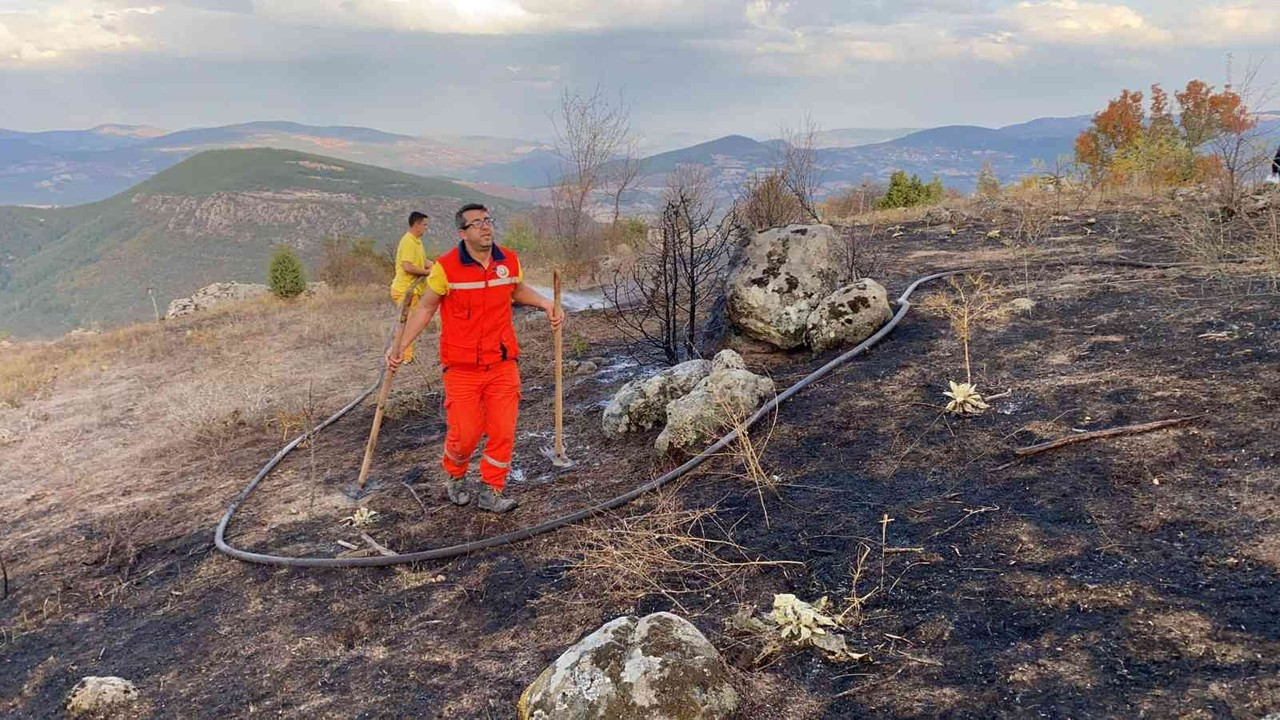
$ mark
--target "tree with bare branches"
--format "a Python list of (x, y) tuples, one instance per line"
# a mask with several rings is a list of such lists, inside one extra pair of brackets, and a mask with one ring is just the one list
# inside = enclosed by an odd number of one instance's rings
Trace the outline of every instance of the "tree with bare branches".
[(731, 213), (716, 220), (715, 189), (707, 167), (681, 164), (669, 177), (664, 194), (664, 209), (658, 227), (650, 231), (647, 246), (627, 266), (615, 268), (611, 282), (606, 284), (605, 293), (614, 325), (631, 341), (632, 355), (644, 360), (658, 358), (670, 365), (699, 357), (700, 335), (703, 324), (725, 281), (738, 219)]
[(757, 230), (797, 223), (820, 221), (816, 199), (816, 194), (821, 182), (815, 158), (816, 127), (807, 115), (798, 128), (783, 127), (772, 167), (752, 174), (746, 180), (735, 203), (736, 214)]
[(552, 197), (558, 236), (566, 256), (581, 258), (587, 254), (592, 224), (590, 209), (593, 193), (613, 189), (615, 224), (617, 220), (622, 195), (638, 176), (639, 170), (633, 160), (630, 123), (628, 107), (620, 97), (616, 103), (609, 101), (598, 86), (586, 95), (567, 89), (562, 93), (557, 113), (553, 119), (556, 152), (561, 160), (560, 175), (552, 184)]

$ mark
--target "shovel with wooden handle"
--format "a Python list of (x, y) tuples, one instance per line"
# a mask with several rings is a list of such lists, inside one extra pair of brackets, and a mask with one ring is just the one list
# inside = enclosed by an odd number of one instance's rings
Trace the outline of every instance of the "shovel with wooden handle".
[[(564, 453), (563, 432), (563, 335), (561, 326), (553, 330), (555, 392), (554, 409), (554, 446), (542, 448), (542, 453), (557, 467), (565, 468), (572, 467), (575, 463)], [(553, 275), (554, 313), (562, 318), (561, 285), (559, 271), (555, 270)]]
[[(377, 402), (373, 423), (366, 447), (356, 487), (357, 493), (364, 489), (371, 466), (383, 417), (393, 378), (396, 371), (388, 367), (384, 375)], [(398, 324), (393, 337), (391, 348), (398, 349), (406, 326), (412, 297), (417, 284), (416, 282), (406, 292), (402, 302)]]

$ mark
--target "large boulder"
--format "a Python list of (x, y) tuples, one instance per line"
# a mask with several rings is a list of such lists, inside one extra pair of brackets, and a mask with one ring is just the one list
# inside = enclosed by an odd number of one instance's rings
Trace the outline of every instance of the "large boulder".
[(727, 286), (727, 310), (731, 323), (745, 333), (784, 350), (804, 345), (808, 317), (821, 300), (836, 290), (844, 274), (840, 266), (840, 240), (835, 230), (827, 225), (791, 225), (757, 233), (747, 244), (730, 274)]
[(712, 362), (705, 360), (692, 360), (665, 369), (652, 377), (630, 381), (612, 398), (603, 413), (602, 425), (606, 436), (615, 437), (625, 433), (644, 430), (659, 426), (666, 421), (666, 407), (671, 401), (688, 393), (711, 372)]
[(820, 352), (830, 348), (859, 343), (871, 336), (892, 317), (885, 288), (872, 279), (862, 279), (841, 288), (822, 300), (810, 315), (805, 338), (812, 350)]
[(629, 616), (613, 619), (565, 652), (526, 689), (517, 706), (520, 720), (718, 720), (732, 716), (740, 702), (720, 654), (690, 622), (670, 613), (658, 612), (639, 619)]
[(732, 350), (723, 350), (713, 358), (711, 373), (697, 384), (691, 392), (670, 402), (666, 409), (667, 424), (656, 440), (655, 448), (661, 455), (673, 448), (690, 449), (701, 446), (721, 435), (722, 430), (747, 417), (776, 391), (772, 380), (746, 370), (741, 356)]
[(123, 678), (110, 676), (104, 677), (88, 676), (81, 679), (68, 696), (64, 704), (67, 714), (71, 717), (93, 716), (100, 717), (119, 711), (138, 700), (139, 694), (133, 683)]

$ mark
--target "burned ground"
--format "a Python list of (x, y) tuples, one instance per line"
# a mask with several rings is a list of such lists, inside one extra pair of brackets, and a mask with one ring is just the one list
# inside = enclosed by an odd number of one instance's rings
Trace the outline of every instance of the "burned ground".
[[(573, 529), (444, 562), (388, 569), (318, 571), (244, 565), (212, 550), (212, 529), (226, 503), (282, 442), (279, 427), (221, 416), (217, 441), (157, 432), (127, 460), (139, 470), (102, 477), (88, 461), (54, 483), (14, 454), (63, 436), (40, 435), (62, 413), (91, 413), (105, 438), (130, 444), (129, 421), (173, 372), (163, 354), (148, 356), (123, 404), (90, 394), (67, 399), (66, 381), (0, 418), (24, 435), (6, 447), (3, 548), (11, 589), (0, 607), (0, 700), (14, 717), (50, 717), (81, 675), (119, 675), (136, 682), (142, 694), (138, 717), (210, 717), (264, 712), (293, 717), (511, 717), (519, 692), (567, 646), (618, 614), (673, 609), (691, 618), (736, 666), (746, 718), (953, 717), (1257, 717), (1280, 710), (1280, 557), (1276, 441), (1280, 434), (1280, 299), (1239, 269), (1146, 269), (1044, 262), (1118, 257), (1176, 259), (1158, 217), (1115, 211), (1055, 223), (1051, 236), (1029, 250), (987, 237), (1001, 222), (970, 221), (955, 234), (917, 222), (882, 235), (882, 283), (894, 297), (916, 276), (950, 268), (1008, 266), (991, 277), (1006, 299), (1033, 300), (972, 334), (973, 379), (985, 394), (1004, 393), (983, 416), (956, 418), (943, 413), (945, 381), (964, 379), (960, 348), (945, 320), (916, 308), (884, 342), (780, 407), (763, 458), (782, 483), (773, 495), (736, 479), (733, 458), (715, 460), (679, 483), (674, 493), (686, 507), (707, 507), (753, 557), (804, 563), (763, 568), (706, 592), (602, 599), (572, 580), (578, 550)], [(621, 494), (674, 464), (653, 458), (654, 432), (610, 442), (599, 429), (602, 404), (633, 372), (603, 319), (583, 314), (569, 328), (576, 355), (610, 357), (604, 373), (570, 380), (566, 424), (574, 470), (558, 474), (539, 453), (551, 430), (549, 346), (536, 316), (520, 322), (525, 386), (513, 492), (524, 505), (501, 518), (447, 505), (433, 486), (442, 431), (429, 342), (397, 385), (414, 403), (384, 426), (369, 506), (380, 514), (369, 535), (398, 552), (440, 546), (514, 530)], [(230, 529), (233, 545), (283, 554), (335, 555), (360, 537), (339, 521), (356, 507), (339, 491), (355, 478), (373, 411), (365, 405), (294, 453), (247, 504)], [(742, 604), (767, 605), (775, 592), (844, 603), (863, 547), (867, 555), (856, 593), (877, 590), (860, 609), (852, 643), (870, 659), (834, 665), (807, 651), (790, 651), (757, 667), (722, 622)], [(320, 382), (305, 415), (324, 416), (371, 379), (380, 328), (344, 345), (329, 337), (323, 347), (348, 355), (346, 376)], [(1086, 430), (1186, 416), (1199, 419), (1152, 433), (1086, 442), (1013, 462), (1012, 449)], [(838, 353), (747, 355), (748, 365), (787, 387)], [(222, 332), (218, 315), (163, 330), (173, 344)], [(616, 512), (632, 516), (654, 506), (650, 496)], [(254, 363), (289, 362), (279, 353), (253, 358)], [(913, 304), (946, 286), (922, 287)], [(370, 317), (389, 317), (389, 309), (371, 304)], [(401, 482), (414, 481), (425, 508)]]

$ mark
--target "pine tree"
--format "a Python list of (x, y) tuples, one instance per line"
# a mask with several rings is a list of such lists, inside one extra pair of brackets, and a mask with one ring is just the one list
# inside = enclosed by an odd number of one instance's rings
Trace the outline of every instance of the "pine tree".
[(980, 197), (991, 198), (997, 197), (1000, 193), (1000, 184), (998, 179), (990, 162), (986, 161), (983, 165), (977, 177), (977, 192)]
[(276, 251), (270, 263), (268, 271), (268, 285), (272, 293), (278, 297), (284, 299), (296, 297), (307, 289), (307, 281), (304, 267), (295, 253), (288, 246), (281, 246)]

